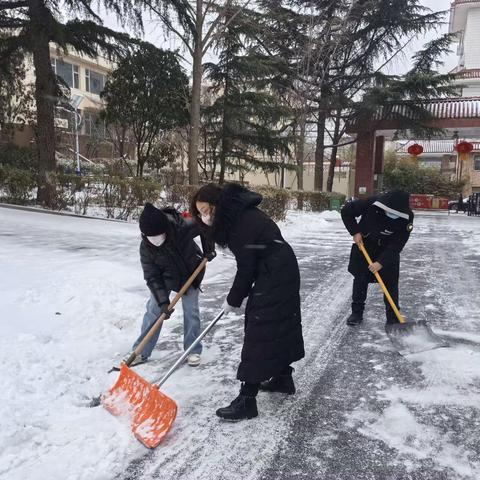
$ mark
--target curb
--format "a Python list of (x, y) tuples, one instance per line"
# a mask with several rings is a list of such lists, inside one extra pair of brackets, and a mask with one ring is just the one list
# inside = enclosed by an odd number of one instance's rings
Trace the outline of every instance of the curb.
[(107, 218), (101, 217), (97, 217), (84, 215), (80, 215), (73, 213), (57, 211), (46, 210), (39, 207), (33, 207), (17, 205), (4, 203), (0, 203), (0, 208), (24, 211), (38, 213), (43, 214), (63, 216), (70, 217), (103, 221), (126, 223), (132, 223), (125, 220)]

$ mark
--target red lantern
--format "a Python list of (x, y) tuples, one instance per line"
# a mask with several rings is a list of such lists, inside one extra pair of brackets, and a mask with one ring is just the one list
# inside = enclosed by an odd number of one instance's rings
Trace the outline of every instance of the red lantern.
[(473, 149), (474, 147), (472, 143), (466, 141), (462, 141), (457, 144), (455, 148), (457, 151), (462, 161), (466, 161), (470, 153)]
[(460, 155), (467, 155), (472, 151), (474, 147), (472, 143), (465, 141), (461, 141), (463, 142), (458, 143), (455, 148)]
[(415, 144), (417, 143), (410, 145), (407, 150), (409, 154), (415, 157), (422, 154), (424, 150), (422, 146), (419, 144)]

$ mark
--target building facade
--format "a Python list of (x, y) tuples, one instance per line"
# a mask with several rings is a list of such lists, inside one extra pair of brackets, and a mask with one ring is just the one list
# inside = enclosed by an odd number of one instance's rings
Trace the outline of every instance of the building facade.
[(456, 34), (457, 44), (458, 65), (454, 71), (461, 95), (465, 97), (480, 97), (480, 1), (476, 0), (455, 0), (452, 4), (450, 13), (449, 32)]
[[(78, 136), (79, 151), (82, 158), (86, 161), (97, 158), (111, 158), (113, 154), (113, 144), (108, 140), (104, 122), (100, 119), (100, 113), (104, 106), (100, 95), (105, 85), (108, 74), (113, 70), (114, 64), (99, 55), (93, 59), (80, 54), (70, 53), (66, 54), (58, 49), (55, 45), (51, 43), (50, 48), (51, 65), (54, 72), (70, 89), (71, 101), (67, 108), (58, 106), (55, 110), (55, 122), (57, 134), (56, 148), (59, 159), (74, 158), (76, 151), (76, 140)], [(19, 146), (27, 146), (35, 140), (32, 126), (27, 125), (21, 128), (13, 128), (0, 140), (6, 142), (11, 140)], [(35, 74), (32, 60), (28, 58), (26, 66), (26, 73), (25, 84), (27, 88), (35, 83)]]

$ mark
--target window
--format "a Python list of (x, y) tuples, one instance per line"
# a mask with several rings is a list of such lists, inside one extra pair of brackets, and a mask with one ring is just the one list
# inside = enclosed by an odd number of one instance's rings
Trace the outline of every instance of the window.
[(78, 65), (70, 64), (72, 63), (65, 62), (59, 59), (52, 59), (52, 67), (56, 75), (63, 79), (64, 82), (71, 88), (79, 89), (79, 69)]
[(85, 69), (85, 77), (86, 91), (99, 95), (103, 90), (105, 83), (105, 76), (99, 73), (89, 69)]
[(474, 170), (479, 171), (480, 171), (480, 155), (475, 155), (474, 158)]
[(92, 136), (100, 138), (106, 138), (106, 133), (105, 122), (99, 118), (96, 114), (89, 112), (84, 112), (83, 118), (84, 130), (84, 134), (88, 136)]

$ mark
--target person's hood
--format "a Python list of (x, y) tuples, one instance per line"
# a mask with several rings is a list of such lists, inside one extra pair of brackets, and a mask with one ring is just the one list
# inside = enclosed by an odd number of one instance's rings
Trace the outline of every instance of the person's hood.
[(226, 246), (228, 242), (228, 236), (232, 227), (238, 219), (240, 214), (246, 209), (255, 207), (259, 205), (263, 199), (262, 195), (247, 189), (240, 185), (232, 183), (228, 183), (223, 188), (216, 207), (214, 219), (212, 227), (215, 240), (220, 246)]
[(411, 211), (409, 203), (409, 193), (399, 190), (395, 190), (378, 196), (377, 200), (372, 204), (382, 209), (387, 212), (397, 215), (405, 220), (409, 220)]

